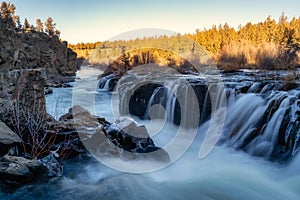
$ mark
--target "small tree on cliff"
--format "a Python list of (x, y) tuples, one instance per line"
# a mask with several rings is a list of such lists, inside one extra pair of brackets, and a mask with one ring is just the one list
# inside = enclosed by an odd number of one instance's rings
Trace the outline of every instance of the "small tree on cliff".
[(50, 17), (46, 20), (45, 25), (45, 30), (50, 36), (54, 36), (55, 34), (55, 28), (56, 24), (52, 22), (54, 21), (53, 20), (52, 17)]
[(25, 18), (24, 23), (24, 28), (25, 30), (31, 27), (30, 26), (30, 25), (27, 19), (28, 18)]
[(14, 4), (8, 3), (4, 1), (3, 1), (0, 6), (0, 11), (2, 20), (4, 24), (6, 24), (7, 27), (12, 28), (16, 27), (17, 19), (18, 21), (18, 16), (15, 15), (15, 12), (16, 8)]
[(59, 37), (60, 37), (61, 32), (60, 31), (56, 29), (55, 31), (55, 35)]
[(41, 20), (40, 19), (36, 19), (36, 30), (40, 32), (43, 32), (44, 28), (44, 26)]

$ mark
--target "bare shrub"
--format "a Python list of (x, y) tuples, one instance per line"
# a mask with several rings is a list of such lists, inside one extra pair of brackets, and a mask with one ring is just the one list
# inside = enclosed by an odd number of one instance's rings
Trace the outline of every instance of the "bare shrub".
[(217, 62), (221, 68), (229, 70), (233, 70), (239, 68), (243, 68), (247, 67), (247, 68), (252, 65), (255, 64), (255, 60), (252, 58), (256, 56), (257, 49), (247, 41), (244, 41), (240, 42), (232, 42), (227, 45), (224, 45), (220, 51), (218, 53), (216, 57)]
[(262, 44), (258, 50), (256, 57), (256, 64), (263, 69), (276, 69), (277, 62), (278, 62), (277, 58), (279, 49), (278, 45), (276, 45), (272, 43), (264, 43), (263, 46)]
[(292, 47), (285, 47), (271, 43), (264, 43), (257, 47), (246, 41), (242, 41), (240, 42), (232, 42), (227, 45), (224, 45), (215, 58), (217, 62), (220, 67), (226, 70), (234, 70), (240, 68), (258, 68), (267, 70), (280, 69), (285, 69), (289, 70), (293, 69), (297, 66), (299, 53), (296, 48)]
[(46, 153), (49, 153), (55, 141), (55, 135), (51, 135), (50, 138), (47, 133), (47, 129), (48, 129), (46, 121), (46, 115), (45, 111), (41, 107), (41, 102), (34, 102), (31, 109), (27, 109), (22, 106), (19, 98), (15, 99), (16, 100), (9, 99), (10, 108), (11, 114), (10, 120), (14, 130), (19, 136), (22, 140), (22, 147), (21, 152), (27, 157), (34, 159)]

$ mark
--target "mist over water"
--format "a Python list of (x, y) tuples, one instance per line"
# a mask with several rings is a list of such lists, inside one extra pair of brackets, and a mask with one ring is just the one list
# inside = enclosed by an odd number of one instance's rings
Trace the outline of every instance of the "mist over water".
[[(66, 200), (77, 199), (158, 199), (202, 199), (206, 200), (217, 199), (273, 199), (300, 199), (300, 154), (289, 164), (281, 165), (267, 161), (263, 158), (253, 156), (242, 151), (237, 151), (225, 145), (216, 146), (204, 159), (199, 159), (199, 151), (210, 122), (208, 121), (199, 127), (197, 136), (192, 144), (179, 160), (163, 169), (155, 172), (140, 174), (123, 173), (112, 169), (92, 158), (86, 159), (78, 159), (66, 162), (64, 177), (50, 180), (50, 182), (24, 187), (12, 195), (0, 194), (0, 199), (62, 199)], [(49, 113), (54, 115), (53, 108), (57, 99), (63, 99), (64, 105), (56, 115), (59, 116), (67, 112), (74, 102), (79, 103), (94, 114), (105, 117), (109, 121), (113, 121), (114, 117), (111, 110), (112, 103), (110, 93), (95, 90), (99, 70), (88, 68), (84, 68), (77, 74), (80, 79), (76, 81), (76, 99), (72, 98), (73, 88), (54, 89), (54, 93), (47, 96), (47, 108)], [(170, 142), (179, 127), (167, 122), (160, 132), (152, 138), (157, 146), (165, 146)], [(249, 95), (253, 100), (253, 106), (260, 105), (262, 99)], [(112, 161), (120, 164), (131, 161), (116, 159)], [(139, 123), (147, 125), (151, 121), (136, 119)], [(153, 126), (161, 126), (160, 121), (152, 120)], [(142, 160), (150, 165), (155, 165), (155, 161), (147, 160)], [(243, 110), (247, 112), (242, 106), (235, 111)], [(259, 111), (251, 115), (260, 115)], [(85, 98), (88, 96), (94, 99)]]

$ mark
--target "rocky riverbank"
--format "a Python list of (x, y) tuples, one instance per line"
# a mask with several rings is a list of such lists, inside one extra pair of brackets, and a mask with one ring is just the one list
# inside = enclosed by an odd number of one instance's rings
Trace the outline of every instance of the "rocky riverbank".
[(45, 104), (45, 88), (49, 86), (57, 86), (74, 79), (75, 73), (80, 68), (80, 60), (77, 59), (77, 54), (67, 47), (67, 42), (61, 40), (56, 36), (51, 36), (43, 32), (39, 32), (32, 29), (28, 30), (18, 28), (12, 25), (10, 20), (6, 20), (0, 19), (0, 106), (0, 189), (5, 191), (10, 192), (23, 185), (46, 177), (59, 175), (62, 171), (60, 158), (56, 158), (52, 152), (57, 145), (62, 145), (63, 141), (58, 141), (45, 130), (49, 130), (49, 123), (55, 121), (51, 116), (47, 114)]
[[(87, 151), (84, 145), (89, 145), (90, 151), (97, 150), (109, 156), (131, 159), (139, 159), (143, 153), (151, 152), (161, 149), (156, 147), (145, 128), (138, 126), (135, 122), (128, 119), (120, 119), (112, 124), (104, 119), (92, 115), (82, 107), (76, 106), (58, 120), (56, 120), (46, 112), (45, 94), (51, 93), (51, 87), (72, 87), (68, 82), (74, 80), (75, 72), (79, 69), (81, 60), (77, 59), (77, 54), (67, 47), (67, 42), (61, 40), (55, 35), (51, 36), (43, 32), (39, 32), (32, 29), (21, 29), (5, 24), (0, 19), (0, 106), (0, 191), (13, 192), (18, 188), (26, 184), (41, 181), (47, 181), (50, 177), (63, 176), (63, 161), (81, 155), (86, 155)], [(168, 162), (170, 158), (166, 152), (160, 151), (159, 161)], [(133, 131), (142, 135), (132, 136)]]

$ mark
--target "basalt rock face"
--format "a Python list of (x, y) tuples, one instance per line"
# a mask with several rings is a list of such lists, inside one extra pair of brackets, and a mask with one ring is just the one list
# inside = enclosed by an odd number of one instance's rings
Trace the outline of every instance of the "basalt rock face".
[(27, 30), (6, 26), (2, 24), (0, 27), (0, 103), (0, 119), (6, 124), (15, 132), (20, 133), (27, 129), (29, 121), (38, 121), (43, 124), (46, 121), (52, 118), (46, 113), (45, 98), (45, 88), (47, 85), (60, 84), (63, 82), (68, 82), (72, 80), (75, 73), (79, 68), (80, 62), (78, 61), (76, 53), (67, 47), (67, 42), (61, 42), (57, 36), (50, 36), (45, 33), (32, 30)]
[(56, 36), (51, 37), (45, 33), (33, 31), (29, 31), (9, 29), (2, 27), (0, 29), (0, 63), (1, 67), (0, 72), (5, 72), (18, 69), (30, 69), (45, 68), (46, 70), (47, 76), (50, 81), (57, 82), (64, 81), (65, 78), (69, 76), (74, 76), (76, 71), (79, 69), (80, 63), (77, 59), (77, 54), (67, 47), (67, 42), (61, 42), (59, 38)]
[(18, 70), (10, 71), (6, 76), (5, 82), (1, 85), (5, 87), (2, 90), (2, 97), (0, 97), (0, 106), (1, 120), (9, 126), (13, 131), (20, 132), (25, 131), (26, 127), (30, 120), (39, 120), (43, 121), (48, 119), (49, 117), (46, 112), (46, 102), (44, 92), (44, 88), (46, 84), (45, 70), (41, 69), (37, 69), (35, 70)]
[(149, 83), (147, 84), (140, 86), (142, 87), (137, 88), (133, 94), (130, 98), (129, 105), (129, 111), (130, 113), (138, 116), (143, 117), (145, 116), (145, 113), (149, 103), (149, 101), (155, 89), (162, 86), (161, 84), (153, 83)]
[[(45, 177), (55, 175), (55, 168), (62, 167), (58, 160), (62, 158), (56, 158), (55, 147), (60, 147), (61, 143), (53, 144), (52, 135), (44, 130), (49, 129), (49, 123), (56, 121), (46, 113), (45, 87), (50, 84), (59, 84), (70, 81), (79, 67), (80, 63), (77, 59), (77, 55), (72, 50), (67, 48), (67, 42), (61, 42), (57, 36), (51, 37), (45, 33), (33, 31), (27, 31), (14, 28), (9, 28), (0, 24), (0, 119), (1, 123), (0, 132), (0, 190), (12, 192), (17, 188), (25, 184), (38, 180), (45, 175)], [(33, 152), (34, 145), (44, 145), (36, 148), (37, 154)], [(34, 138), (38, 138), (38, 142), (32, 142)]]

